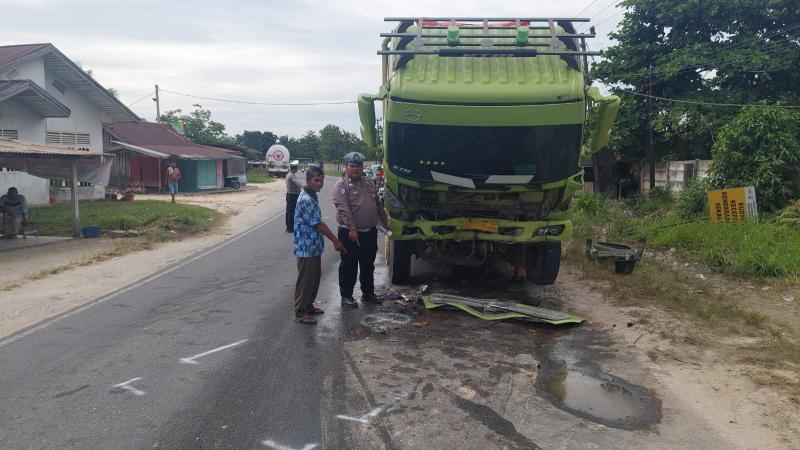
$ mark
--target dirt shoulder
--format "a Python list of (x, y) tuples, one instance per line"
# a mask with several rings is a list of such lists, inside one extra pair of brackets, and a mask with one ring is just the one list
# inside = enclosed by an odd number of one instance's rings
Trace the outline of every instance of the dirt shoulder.
[[(154, 274), (179, 261), (210, 248), (280, 213), (285, 208), (282, 183), (255, 184), (242, 191), (179, 197), (179, 202), (212, 208), (229, 216), (224, 225), (197, 236), (159, 244), (133, 239), (82, 239), (12, 251), (0, 255), (0, 289), (0, 323), (0, 338), (101, 297)], [(162, 195), (143, 195), (136, 198), (168, 201), (169, 197)]]

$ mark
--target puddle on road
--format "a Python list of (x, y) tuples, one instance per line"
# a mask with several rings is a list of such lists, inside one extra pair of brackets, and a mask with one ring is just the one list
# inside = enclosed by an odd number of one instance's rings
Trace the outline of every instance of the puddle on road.
[(640, 387), (628, 384), (612, 376), (601, 374), (594, 376), (575, 370), (566, 370), (557, 373), (547, 379), (542, 387), (548, 398), (556, 406), (566, 411), (610, 427), (626, 429), (642, 429), (660, 421), (661, 402), (651, 396)]

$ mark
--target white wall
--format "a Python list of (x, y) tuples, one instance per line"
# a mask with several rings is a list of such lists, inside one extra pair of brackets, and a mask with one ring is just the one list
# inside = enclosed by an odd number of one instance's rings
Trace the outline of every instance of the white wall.
[[(20, 141), (28, 143), (39, 144), (45, 144), (45, 119), (24, 104), (13, 99), (0, 103), (0, 129), (18, 129)], [(24, 196), (30, 205), (41, 204), (47, 204), (49, 200), (49, 183), (47, 179), (32, 176), (23, 172), (0, 172), (0, 195), (5, 194), (9, 187), (17, 187)]]
[(100, 111), (71, 85), (67, 84), (64, 80), (60, 80), (67, 88), (64, 94), (51, 85), (55, 76), (50, 70), (45, 71), (46, 90), (57, 99), (66, 105), (72, 111), (68, 118), (46, 118), (47, 131), (54, 131), (80, 133), (88, 133), (90, 137), (90, 151), (102, 153), (102, 119)]
[(20, 80), (29, 79), (43, 87), (45, 84), (45, 77), (44, 60), (42, 57), (19, 64), (15, 65), (3, 71), (0, 75), (0, 79), (8, 79), (8, 74), (14, 70), (18, 71), (18, 75), (14, 78)]

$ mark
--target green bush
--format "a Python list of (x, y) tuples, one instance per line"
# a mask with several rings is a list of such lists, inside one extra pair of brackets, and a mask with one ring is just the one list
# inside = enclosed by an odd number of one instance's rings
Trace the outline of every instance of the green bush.
[(800, 161), (800, 112), (774, 108), (762, 108), (753, 107), (743, 109), (731, 122), (722, 127), (712, 148), (712, 162), (709, 174), (710, 183), (715, 188), (755, 186), (759, 208), (769, 211), (777, 210), (788, 203), (795, 193), (791, 180)]
[(596, 215), (606, 210), (608, 205), (608, 200), (606, 196), (600, 193), (594, 192), (583, 192), (576, 196), (576, 197), (573, 201), (572, 207), (575, 212), (583, 213), (589, 215)]
[(695, 179), (688, 182), (678, 196), (675, 202), (674, 207), (675, 211), (684, 219), (699, 217), (708, 214), (708, 195), (709, 187), (708, 182), (704, 179)]
[(659, 213), (666, 214), (671, 210), (673, 202), (671, 192), (667, 189), (663, 187), (655, 187), (650, 192), (646, 200), (638, 202), (635, 208), (640, 214), (647, 215), (655, 213)]

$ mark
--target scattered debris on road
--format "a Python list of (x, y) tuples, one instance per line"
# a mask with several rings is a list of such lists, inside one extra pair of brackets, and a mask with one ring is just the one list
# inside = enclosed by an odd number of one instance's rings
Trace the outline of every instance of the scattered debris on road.
[(596, 259), (596, 260), (613, 258), (615, 266), (615, 272), (625, 275), (631, 274), (636, 264), (641, 258), (644, 253), (645, 247), (645, 239), (639, 240), (639, 249), (635, 250), (627, 245), (605, 242), (594, 242), (590, 239), (586, 240), (586, 255), (591, 259)]

